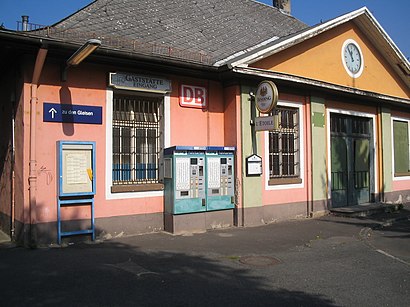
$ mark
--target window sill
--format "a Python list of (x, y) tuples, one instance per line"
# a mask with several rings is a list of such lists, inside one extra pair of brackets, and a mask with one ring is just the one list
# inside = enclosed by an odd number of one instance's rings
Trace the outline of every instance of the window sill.
[(300, 178), (278, 178), (276, 179), (269, 179), (268, 184), (269, 185), (271, 186), (276, 185), (295, 184), (299, 184), (302, 183), (302, 179)]
[(405, 177), (410, 176), (410, 172), (405, 172), (407, 173), (394, 173), (394, 177)]
[(137, 192), (158, 191), (160, 191), (164, 190), (164, 186), (161, 182), (157, 184), (153, 184), (135, 185), (115, 185), (111, 187), (111, 193), (118, 193)]

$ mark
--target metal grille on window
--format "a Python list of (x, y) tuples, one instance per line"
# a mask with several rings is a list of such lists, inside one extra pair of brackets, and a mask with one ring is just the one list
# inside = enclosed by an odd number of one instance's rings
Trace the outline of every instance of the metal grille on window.
[(294, 178), (299, 177), (299, 132), (298, 109), (292, 108), (276, 108), (272, 113), (275, 124), (275, 129), (269, 132), (269, 166), (270, 178)]
[(158, 183), (160, 181), (159, 174), (159, 163), (162, 144), (163, 97), (128, 96), (115, 94), (113, 104), (113, 185)]

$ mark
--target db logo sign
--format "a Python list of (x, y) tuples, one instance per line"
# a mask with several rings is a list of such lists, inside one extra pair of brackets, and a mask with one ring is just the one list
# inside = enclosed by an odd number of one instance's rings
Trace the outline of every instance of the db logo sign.
[(180, 98), (180, 106), (186, 107), (197, 108), (206, 108), (207, 104), (207, 93), (206, 88), (197, 86), (187, 85), (181, 85)]

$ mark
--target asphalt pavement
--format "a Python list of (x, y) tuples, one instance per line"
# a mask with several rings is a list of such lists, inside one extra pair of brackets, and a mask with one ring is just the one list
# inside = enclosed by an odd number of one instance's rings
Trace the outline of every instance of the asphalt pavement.
[(67, 243), (62, 246), (52, 246), (33, 250), (17, 247), (7, 241), (0, 243), (0, 289), (2, 306), (220, 306), (409, 306), (410, 284), (410, 206), (405, 206), (400, 212), (375, 215), (369, 218), (348, 218), (329, 215), (314, 219), (305, 219), (276, 223), (258, 227), (221, 229), (200, 233), (187, 233), (183, 235), (172, 235), (165, 232), (114, 238), (109, 240), (83, 243)]

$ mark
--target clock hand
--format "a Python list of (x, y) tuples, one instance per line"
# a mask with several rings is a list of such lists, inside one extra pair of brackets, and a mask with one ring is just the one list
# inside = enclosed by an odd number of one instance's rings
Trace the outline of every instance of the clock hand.
[(352, 62), (354, 62), (353, 54), (352, 50), (348, 48), (348, 51), (351, 58)]

